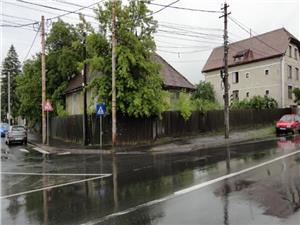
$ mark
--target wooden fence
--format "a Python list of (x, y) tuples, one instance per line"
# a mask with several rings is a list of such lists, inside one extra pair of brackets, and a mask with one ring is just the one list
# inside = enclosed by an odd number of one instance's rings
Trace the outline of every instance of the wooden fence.
[[(222, 110), (217, 110), (204, 113), (196, 111), (192, 113), (191, 117), (185, 121), (182, 117), (179, 112), (171, 111), (163, 113), (162, 118), (160, 119), (155, 117), (145, 118), (132, 118), (122, 115), (117, 115), (117, 138), (118, 144), (132, 144), (148, 142), (165, 137), (175, 137), (191, 135), (207, 132), (222, 130), (224, 126), (224, 116)], [(258, 125), (269, 124), (279, 119), (282, 115), (291, 113), (291, 108), (286, 108), (284, 109), (260, 110), (235, 110), (230, 112), (230, 128), (234, 129), (242, 127), (253, 127)], [(52, 138), (61, 139), (72, 142), (82, 143), (82, 125), (83, 119), (82, 115), (74, 115), (63, 118), (56, 117), (51, 119), (51, 134)], [(100, 134), (100, 119), (94, 115), (90, 115), (88, 119), (89, 129), (89, 133), (88, 134), (91, 144), (99, 144)], [(103, 144), (111, 144), (111, 116), (105, 116), (102, 123), (103, 129)]]

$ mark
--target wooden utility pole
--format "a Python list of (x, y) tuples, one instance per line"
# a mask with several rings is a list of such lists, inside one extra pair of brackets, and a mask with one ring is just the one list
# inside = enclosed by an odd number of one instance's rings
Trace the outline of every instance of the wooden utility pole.
[(87, 78), (87, 74), (86, 55), (86, 34), (84, 31), (83, 36), (83, 58), (84, 62), (83, 67), (83, 74), (82, 72), (83, 78), (83, 141), (84, 145), (88, 145), (89, 142), (88, 137), (88, 127), (87, 108), (87, 93), (86, 88)]
[(42, 75), (42, 140), (43, 144), (46, 144), (46, 115), (44, 109), (44, 107), (46, 99), (46, 71), (45, 52), (45, 23), (44, 16), (42, 16), (41, 19), (41, 40), (42, 50), (41, 57), (42, 69), (41, 67)]
[(117, 138), (116, 132), (117, 128), (116, 127), (116, 93), (115, 80), (116, 62), (116, 38), (115, 29), (116, 23), (115, 25), (116, 19), (116, 11), (115, 13), (116, 4), (115, 0), (112, 0), (112, 145), (115, 146), (116, 142), (116, 136)]
[(10, 127), (11, 125), (11, 80), (10, 82), (11, 78), (11, 73), (8, 71), (7, 75), (8, 79), (8, 123)]
[(225, 12), (224, 13), (220, 18), (224, 17), (224, 57), (223, 59), (224, 63), (224, 67), (222, 71), (221, 70), (221, 75), (224, 85), (224, 116), (225, 134), (225, 139), (228, 139), (229, 137), (229, 93), (228, 74), (228, 41), (227, 16), (231, 14), (227, 12), (227, 8), (229, 7), (225, 1), (224, 7), (221, 9)]

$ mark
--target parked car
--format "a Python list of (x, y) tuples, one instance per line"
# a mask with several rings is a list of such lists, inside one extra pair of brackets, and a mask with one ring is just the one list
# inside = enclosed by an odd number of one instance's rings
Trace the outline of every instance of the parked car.
[(1, 137), (5, 137), (5, 135), (7, 132), (9, 128), (9, 124), (5, 123), (0, 123), (0, 129)]
[(15, 125), (11, 126), (6, 134), (5, 139), (6, 144), (9, 145), (12, 143), (20, 143), (27, 144), (27, 131), (25, 127), (20, 125)]
[(287, 132), (291, 132), (294, 134), (298, 131), (300, 131), (300, 116), (295, 114), (288, 114), (281, 117), (281, 118), (276, 124), (276, 133), (278, 134), (284, 132), (289, 133)]

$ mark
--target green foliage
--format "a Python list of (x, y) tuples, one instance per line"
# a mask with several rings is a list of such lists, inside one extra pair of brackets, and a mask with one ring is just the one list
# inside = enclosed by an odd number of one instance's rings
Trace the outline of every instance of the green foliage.
[(231, 109), (259, 109), (257, 110), (264, 109), (273, 109), (278, 107), (278, 104), (275, 99), (271, 98), (267, 96), (262, 97), (260, 96), (255, 96), (250, 99), (251, 100), (233, 101), (233, 103), (231, 105)]
[(41, 62), (39, 56), (38, 56), (32, 60), (27, 60), (23, 66), (23, 71), (22, 75), (18, 77), (17, 82), (17, 87), (16, 92), (19, 97), (20, 101), (19, 114), (25, 118), (33, 124), (40, 121), (41, 107), (41, 73), (40, 68)]
[[(81, 54), (82, 48), (78, 47), (80, 42), (81, 37), (78, 30), (73, 26), (60, 20), (54, 23), (50, 32), (46, 40), (46, 47), (47, 53), (46, 60), (47, 76), (46, 88), (47, 98), (51, 100), (54, 109), (54, 113), (60, 116), (65, 116), (64, 105), (65, 104), (63, 95), (67, 87), (69, 78), (74, 74), (78, 74), (78, 65), (82, 62), (82, 58)], [(23, 66), (23, 73), (18, 82), (17, 93), (21, 102), (19, 110), (20, 114), (30, 120), (34, 123), (40, 121), (41, 111), (41, 64), (40, 55), (35, 56), (32, 60), (28, 60)]]
[[(121, 6), (121, 1), (117, 1), (117, 23), (116, 36), (118, 37), (117, 52), (116, 84), (117, 96), (117, 111), (136, 117), (148, 117), (154, 115), (160, 115), (166, 108), (166, 104), (164, 100), (165, 95), (162, 89), (162, 79), (159, 73), (159, 66), (151, 59), (155, 51), (155, 43), (153, 37), (157, 24), (149, 14), (150, 13), (144, 1), (131, 0), (127, 6)], [(109, 112), (111, 108), (111, 59), (110, 40), (105, 39), (106, 34), (111, 32), (111, 1), (105, 3), (105, 7), (101, 7), (96, 11), (98, 17), (100, 30), (100, 34), (91, 34), (88, 38), (88, 52), (90, 59), (91, 69), (101, 71), (102, 75), (97, 77), (89, 86), (93, 92), (94, 96), (97, 96), (99, 100), (106, 103)]]
[(300, 105), (300, 89), (299, 88), (295, 88), (293, 91), (294, 95), (295, 95), (295, 99), (294, 102), (298, 105)]
[(180, 92), (178, 100), (176, 104), (176, 110), (178, 110), (183, 118), (186, 120), (188, 120), (192, 113), (192, 103), (190, 95), (184, 92)]
[(13, 45), (11, 45), (11, 46), (6, 57), (2, 63), (2, 70), (1, 75), (3, 76), (1, 90), (1, 116), (2, 116), (1, 120), (3, 120), (8, 112), (8, 74), (10, 74), (10, 90), (11, 96), (10, 94), (11, 104), (11, 113), (13, 118), (18, 117), (19, 99), (16, 93), (17, 79), (19, 76), (21, 71), (20, 70), (21, 66), (15, 49)]
[(196, 91), (193, 93), (192, 98), (193, 99), (197, 99), (206, 100), (210, 102), (215, 102), (215, 93), (212, 84), (208, 82), (203, 81), (199, 81), (201, 82), (196, 86)]
[(200, 99), (194, 99), (193, 101), (192, 99), (193, 110), (198, 111), (204, 112), (212, 110), (216, 110), (220, 109), (220, 105), (215, 102), (209, 101), (210, 100)]

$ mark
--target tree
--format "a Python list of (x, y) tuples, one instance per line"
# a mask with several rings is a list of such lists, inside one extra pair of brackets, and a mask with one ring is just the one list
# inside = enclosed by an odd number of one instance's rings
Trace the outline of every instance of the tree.
[[(122, 113), (136, 117), (148, 117), (152, 115), (160, 115), (164, 110), (166, 105), (164, 101), (164, 93), (162, 89), (162, 78), (159, 73), (160, 69), (158, 64), (153, 61), (152, 57), (155, 52), (155, 44), (153, 36), (158, 24), (153, 19), (144, 1), (131, 0), (128, 5), (122, 6), (121, 1), (117, 1), (116, 7), (117, 23), (116, 33), (117, 39), (117, 58), (116, 79), (117, 101), (117, 110)], [(111, 50), (109, 47), (112, 40), (104, 38), (111, 32), (111, 3), (109, 0), (104, 7), (99, 7), (97, 13), (100, 30), (100, 34), (94, 34), (90, 37), (91, 45), (103, 50), (100, 52), (89, 51), (91, 64), (91, 68), (97, 68), (102, 74), (102, 76), (95, 78), (90, 86), (94, 93), (94, 96), (98, 96), (98, 101), (102, 101), (106, 103), (109, 111), (111, 108)], [(87, 48), (93, 49), (91, 46)]]
[(3, 120), (8, 112), (8, 76), (10, 73), (10, 90), (11, 113), (13, 118), (17, 117), (18, 115), (19, 101), (17, 94), (16, 96), (16, 80), (18, 76), (19, 76), (21, 71), (20, 72), (21, 65), (16, 51), (13, 45), (11, 45), (7, 55), (2, 64), (2, 74), (1, 74), (3, 77), (1, 91), (1, 113), (2, 117), (1, 120)]
[(196, 86), (196, 91), (193, 93), (192, 98), (195, 99), (207, 100), (208, 101), (213, 102), (217, 101), (215, 99), (215, 93), (212, 84), (208, 82), (203, 81), (199, 81), (201, 82)]
[(294, 95), (295, 95), (295, 99), (294, 102), (298, 105), (300, 105), (300, 89), (299, 88), (295, 88), (293, 91)]
[(17, 87), (16, 92), (19, 97), (20, 101), (19, 113), (22, 117), (27, 119), (27, 121), (33, 125), (40, 121), (41, 109), (41, 103), (42, 99), (41, 94), (41, 64), (40, 55), (37, 55), (33, 60), (27, 60), (23, 66), (23, 71), (22, 76), (19, 76), (17, 80)]

